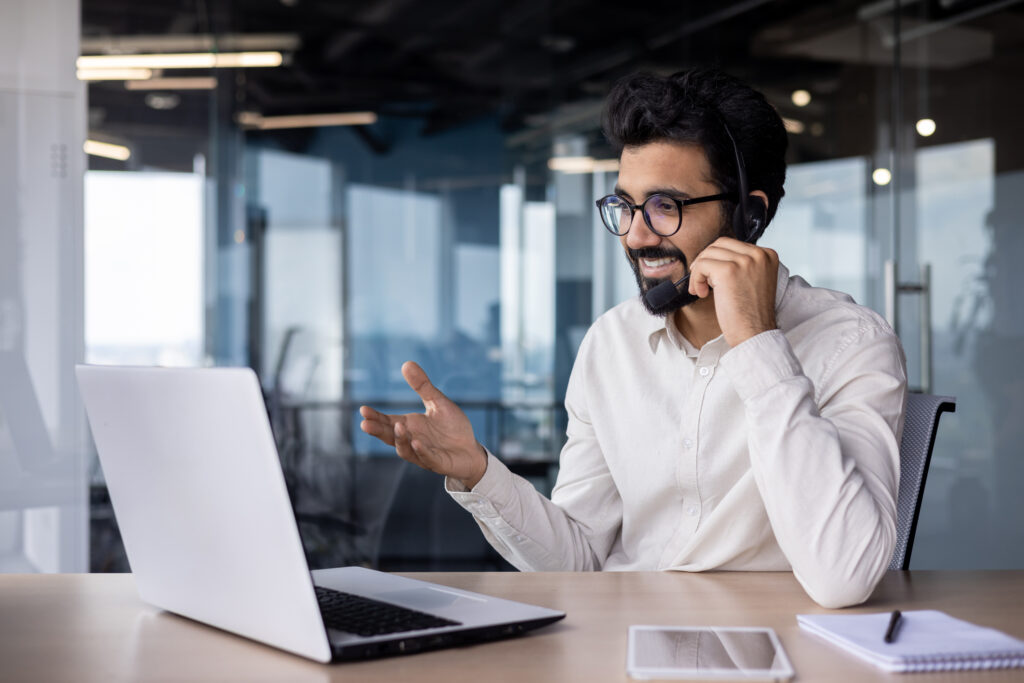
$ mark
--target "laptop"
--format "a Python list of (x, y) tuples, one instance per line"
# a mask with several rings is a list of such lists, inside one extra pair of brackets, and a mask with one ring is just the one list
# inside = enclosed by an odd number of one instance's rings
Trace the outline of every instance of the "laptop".
[(564, 612), (506, 600), (354, 566), (312, 571), (308, 568), (257, 377), (249, 368), (166, 369), (77, 365), (77, 378), (132, 572), (141, 598), (154, 606), (281, 649), (322, 662), (381, 657), (515, 635), (563, 619)]

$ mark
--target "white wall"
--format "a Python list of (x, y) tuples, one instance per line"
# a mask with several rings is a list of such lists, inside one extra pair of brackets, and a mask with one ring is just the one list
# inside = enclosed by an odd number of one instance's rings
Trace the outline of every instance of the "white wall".
[(3, 0), (0, 4), (0, 571), (86, 571), (88, 567), (88, 525), (86, 479), (83, 465), (86, 441), (83, 416), (74, 381), (73, 366), (83, 355), (82, 182), (84, 167), (85, 89), (75, 78), (75, 60), (79, 51), (79, 0)]

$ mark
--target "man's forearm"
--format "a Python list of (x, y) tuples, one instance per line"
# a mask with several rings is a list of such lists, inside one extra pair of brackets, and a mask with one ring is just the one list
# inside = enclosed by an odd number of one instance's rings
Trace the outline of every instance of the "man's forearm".
[(459, 504), (473, 514), (489, 543), (509, 562), (522, 571), (584, 571), (600, 569), (600, 563), (583, 528), (562, 509), (537, 491), (530, 482), (509, 471), (505, 465), (489, 453), (486, 472), (472, 492), (453, 480), (446, 480), (446, 489)]
[(802, 370), (781, 333), (768, 333), (742, 352), (755, 353), (769, 369), (739, 388), (746, 407), (751, 466), (777, 541), (809, 595), (825, 607), (841, 607), (865, 601), (886, 569), (895, 543), (896, 498), (899, 456), (895, 433), (906, 387), (897, 371), (851, 372), (851, 377), (825, 405), (826, 417), (819, 413), (814, 387)]

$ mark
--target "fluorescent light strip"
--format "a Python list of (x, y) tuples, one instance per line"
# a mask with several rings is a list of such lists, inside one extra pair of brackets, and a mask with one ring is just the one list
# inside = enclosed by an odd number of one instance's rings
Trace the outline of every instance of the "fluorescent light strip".
[(296, 115), (264, 117), (257, 113), (249, 112), (244, 112), (239, 114), (236, 120), (244, 127), (264, 130), (298, 128), (358, 125), (370, 125), (377, 121), (377, 115), (372, 112), (354, 112), (327, 114)]
[(83, 150), (90, 155), (102, 157), (122, 161), (127, 161), (131, 156), (131, 150), (125, 146), (102, 142), (94, 140), (86, 140), (83, 146)]
[(127, 68), (107, 69), (79, 68), (76, 73), (78, 80), (85, 81), (106, 81), (111, 80), (134, 81), (140, 81), (150, 79), (153, 74), (152, 70), (147, 68)]
[(618, 172), (620, 162), (616, 159), (595, 159), (589, 156), (580, 156), (578, 157), (556, 157), (549, 159), (548, 166), (549, 170), (570, 174), (577, 174), (601, 172)]
[(298, 34), (288, 33), (275, 34), (220, 34), (215, 36), (211, 34), (144, 34), (125, 36), (81, 37), (80, 47), (82, 54), (130, 54), (151, 52), (158, 53), (187, 53), (220, 51), (225, 52), (282, 51), (295, 51), (302, 45)]
[(124, 86), (129, 90), (211, 90), (216, 88), (217, 79), (213, 77), (201, 77), (189, 78), (184, 77), (180, 78), (152, 78), (147, 80), (127, 81)]
[(77, 60), (77, 68), (82, 69), (104, 69), (135, 68), (168, 69), (275, 67), (282, 65), (283, 59), (281, 52), (273, 52), (196, 53), (81, 56)]

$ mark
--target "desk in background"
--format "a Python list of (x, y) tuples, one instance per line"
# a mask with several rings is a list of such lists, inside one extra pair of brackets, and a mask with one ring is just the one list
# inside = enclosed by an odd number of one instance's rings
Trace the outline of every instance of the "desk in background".
[[(801, 682), (894, 680), (903, 683), (936, 683), (948, 681), (1022, 681), (1024, 670), (976, 673), (886, 674), (800, 631), (795, 619), (796, 613), (825, 612), (808, 598), (791, 573), (650, 573), (433, 573), (408, 576), (567, 611), (564, 621), (520, 638), (403, 657), (337, 665), (319, 665), (155, 609), (139, 601), (131, 575), (0, 575), (0, 681), (250, 681), (432, 681), (486, 683), (493, 681), (625, 681), (626, 626), (640, 623), (775, 627)], [(890, 571), (868, 603), (845, 613), (932, 608), (1024, 638), (1024, 571)]]

